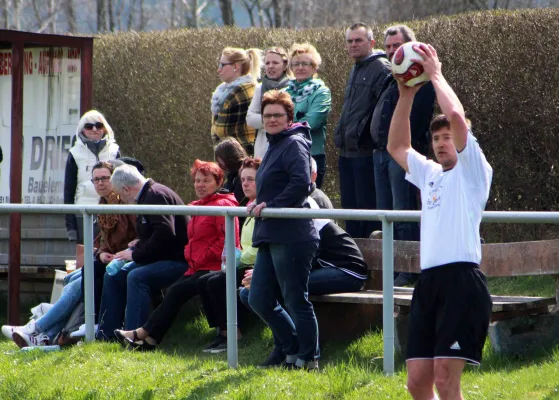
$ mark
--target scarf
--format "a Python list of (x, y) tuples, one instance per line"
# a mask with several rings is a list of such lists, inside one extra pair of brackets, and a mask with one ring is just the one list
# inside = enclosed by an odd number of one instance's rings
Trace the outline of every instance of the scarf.
[(225, 100), (234, 88), (243, 84), (252, 82), (252, 77), (248, 74), (244, 75), (229, 83), (224, 82), (218, 86), (212, 95), (211, 104), (211, 111), (213, 115), (217, 115), (222, 110)]
[(81, 132), (80, 131), (79, 136), (79, 137), (83, 144), (87, 146), (90, 151), (96, 156), (98, 156), (105, 146), (107, 141), (107, 133), (100, 141), (96, 142), (95, 142), (89, 139)]
[(285, 73), (279, 78), (281, 79), (277, 80), (273, 80), (269, 78), (265, 75), (262, 78), (262, 87), (261, 94), (264, 95), (267, 91), (277, 89), (282, 89), (288, 86), (289, 82), (289, 78), (287, 77)]
[[(98, 217), (98, 224), (101, 231), (106, 234), (112, 232), (119, 220), (119, 215), (115, 214), (99, 214)], [(112, 191), (107, 197), (106, 199), (104, 198), (101, 199), (100, 204), (122, 204), (120, 197), (116, 192)]]
[(324, 85), (323, 80), (310, 78), (307, 80), (299, 83), (294, 79), (289, 81), (288, 89), (287, 89), (291, 96), (294, 103), (299, 103), (303, 101), (308, 97), (314, 93), (317, 89)]

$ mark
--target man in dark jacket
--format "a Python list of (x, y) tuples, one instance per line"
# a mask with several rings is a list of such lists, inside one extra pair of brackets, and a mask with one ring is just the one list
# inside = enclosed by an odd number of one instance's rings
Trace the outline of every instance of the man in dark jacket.
[[(98, 338), (114, 340), (114, 330), (122, 327), (123, 317), (125, 309), (124, 330), (133, 330), (143, 325), (149, 316), (151, 298), (152, 294), (172, 284), (185, 273), (188, 267), (184, 257), (184, 248), (187, 242), (187, 220), (186, 216), (162, 215), (138, 215), (136, 226), (138, 240), (128, 249), (115, 254), (115, 258), (132, 261), (114, 275), (105, 274), (99, 321), (100, 319)], [(136, 203), (142, 205), (185, 205), (179, 196), (169, 188), (142, 176), (136, 168), (130, 165), (122, 165), (115, 170), (111, 179), (114, 191), (126, 202), (130, 204)]]
[[(376, 105), (371, 123), (371, 135), (376, 145), (373, 156), (377, 209), (390, 210), (418, 210), (417, 193), (417, 188), (405, 179), (405, 171), (392, 158), (387, 150), (388, 134), (393, 113), (399, 98), (398, 86), (393, 76), (389, 75), (385, 80), (384, 89)], [(421, 154), (427, 155), (429, 139), (429, 126), (434, 110), (435, 93), (432, 83), (428, 82), (420, 89), (415, 97), (410, 118), (410, 123), (413, 148)], [(404, 43), (416, 40), (414, 32), (404, 24), (387, 28), (384, 34), (384, 42), (387, 55), (391, 59), (399, 47)], [(394, 239), (398, 240), (419, 241), (419, 226), (417, 222), (397, 222), (394, 226)], [(414, 282), (418, 274), (401, 273), (397, 277), (395, 282), (396, 286), (405, 286)]]
[[(374, 41), (371, 28), (362, 23), (356, 23), (349, 28), (346, 33), (346, 38), (348, 53), (355, 60), (355, 64), (351, 71), (346, 87), (343, 106), (340, 118), (334, 134), (335, 143), (339, 150), (339, 165), (341, 204), (344, 209), (377, 209), (373, 175), (371, 171), (373, 164), (373, 143), (369, 134), (370, 118), (382, 89), (384, 80), (390, 73), (390, 64), (383, 51), (373, 51)], [(375, 229), (380, 229), (380, 223), (371, 221), (348, 221), (346, 223), (346, 230), (353, 237), (367, 237)]]

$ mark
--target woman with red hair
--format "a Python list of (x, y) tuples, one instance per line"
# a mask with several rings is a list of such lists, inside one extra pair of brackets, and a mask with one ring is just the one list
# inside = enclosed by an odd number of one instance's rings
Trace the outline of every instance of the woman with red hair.
[[(198, 294), (197, 283), (199, 278), (212, 271), (220, 270), (225, 237), (225, 218), (220, 216), (194, 215), (187, 226), (188, 241), (184, 251), (184, 255), (189, 267), (183, 277), (170, 286), (161, 304), (152, 314), (146, 323), (142, 327), (132, 331), (115, 330), (115, 335), (121, 342), (130, 344), (132, 348), (137, 348), (141, 350), (154, 350), (156, 345), (160, 343), (172, 324), (183, 304)], [(189, 206), (237, 206), (238, 204), (233, 194), (225, 194), (218, 191), (223, 183), (224, 177), (222, 169), (216, 163), (196, 160), (190, 170), (198, 200), (191, 202)], [(239, 248), (239, 238), (238, 223), (235, 217), (235, 244)]]

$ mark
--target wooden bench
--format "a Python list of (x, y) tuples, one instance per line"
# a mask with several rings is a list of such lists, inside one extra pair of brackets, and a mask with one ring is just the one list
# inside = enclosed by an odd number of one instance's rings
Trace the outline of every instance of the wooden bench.
[[(559, 300), (559, 240), (487, 244), (482, 245), (482, 260), (481, 269), (487, 277), (535, 276), (546, 275), (556, 280), (556, 297), (549, 298), (520, 296), (492, 296), (493, 304), (490, 334), (492, 342), (502, 341), (503, 327), (508, 328), (507, 340), (517, 333), (527, 334), (531, 332), (537, 334), (539, 323), (531, 318), (536, 315), (545, 315), (554, 320), (559, 319), (557, 311)], [(369, 267), (369, 277), (363, 291), (354, 293), (342, 293), (309, 297), (317, 309), (317, 314), (326, 314), (326, 323), (321, 323), (321, 336), (325, 332), (327, 337), (338, 338), (348, 336), (338, 331), (343, 327), (363, 332), (362, 328), (380, 326), (382, 319), (382, 240), (374, 239), (356, 239)], [(399, 272), (420, 272), (419, 251), (419, 242), (394, 241), (394, 271)], [(394, 290), (394, 297), (396, 324), (400, 344), (405, 336), (402, 332), (406, 324), (414, 288), (396, 288)], [(493, 344), (497, 351), (506, 352), (505, 347)], [(356, 305), (353, 311), (348, 308), (348, 303)], [(329, 311), (319, 305), (327, 302)], [(332, 325), (332, 321), (342, 318), (340, 322)], [(548, 329), (554, 329), (554, 321)], [(498, 321), (508, 321), (499, 324)]]

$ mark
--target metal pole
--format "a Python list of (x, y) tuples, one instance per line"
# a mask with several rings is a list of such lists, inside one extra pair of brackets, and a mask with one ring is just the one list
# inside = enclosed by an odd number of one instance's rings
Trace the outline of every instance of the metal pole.
[(235, 229), (234, 216), (225, 215), (226, 239), (226, 288), (227, 310), (227, 355), (229, 367), (236, 369), (238, 365), (237, 332), (237, 309), (236, 280), (235, 241)]
[(394, 262), (393, 239), (393, 222), (389, 221), (384, 217), (382, 217), (382, 250), (383, 266), (382, 270), (383, 294), (383, 343), (384, 351), (383, 368), (386, 375), (394, 375), (394, 341), (395, 337), (394, 330), (394, 290), (393, 286), (394, 278)]
[(94, 327), (95, 316), (94, 303), (94, 293), (93, 250), (93, 216), (87, 213), (83, 213), (84, 245), (84, 269), (82, 272), (82, 279), (84, 279), (85, 320), (86, 330), (86, 341), (89, 342), (94, 341), (95, 336)]

